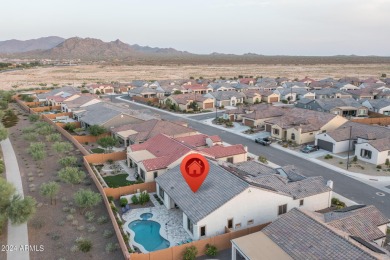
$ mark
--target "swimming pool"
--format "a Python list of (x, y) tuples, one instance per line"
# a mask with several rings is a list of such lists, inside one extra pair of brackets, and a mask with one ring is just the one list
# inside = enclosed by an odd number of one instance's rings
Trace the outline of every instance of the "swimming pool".
[[(161, 225), (157, 222), (149, 220), (136, 220), (131, 222), (128, 226), (135, 234), (134, 241), (143, 246), (148, 252), (164, 249), (170, 247), (170, 242), (161, 236), (159, 230), (160, 232)], [(150, 213), (144, 213), (147, 214), (152, 214)]]
[(146, 220), (150, 219), (153, 215), (152, 213), (144, 213), (140, 215), (140, 217), (142, 220)]

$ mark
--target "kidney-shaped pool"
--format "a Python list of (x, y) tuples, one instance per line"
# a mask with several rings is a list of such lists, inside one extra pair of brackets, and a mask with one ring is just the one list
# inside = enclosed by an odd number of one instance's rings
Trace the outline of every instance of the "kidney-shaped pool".
[(161, 225), (157, 222), (149, 220), (136, 220), (131, 222), (128, 226), (135, 234), (134, 240), (139, 244), (141, 244), (146, 250), (150, 252), (167, 248), (170, 246), (170, 242), (164, 238), (160, 235), (160, 231)]

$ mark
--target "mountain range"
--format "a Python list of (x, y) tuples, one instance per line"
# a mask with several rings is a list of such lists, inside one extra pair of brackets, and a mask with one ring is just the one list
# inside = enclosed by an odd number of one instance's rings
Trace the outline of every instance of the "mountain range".
[(95, 61), (125, 62), (129, 64), (163, 64), (167, 63), (178, 64), (314, 64), (351, 64), (390, 63), (390, 57), (344, 55), (330, 56), (269, 56), (252, 53), (247, 53), (242, 55), (226, 54), (215, 52), (208, 55), (195, 54), (170, 48), (161, 48), (127, 44), (119, 40), (109, 42), (105, 42), (99, 39), (74, 37), (67, 39), (55, 36), (23, 41), (15, 40), (0, 41), (0, 58), (68, 60)]

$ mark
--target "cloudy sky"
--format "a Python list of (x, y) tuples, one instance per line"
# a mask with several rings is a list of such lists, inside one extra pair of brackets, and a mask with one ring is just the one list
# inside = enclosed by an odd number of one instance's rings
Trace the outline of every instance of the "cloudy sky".
[(108, 42), (119, 39), (127, 43), (145, 45), (156, 47), (168, 47), (200, 54), (215, 52), (241, 54), (250, 52), (267, 55), (373, 55), (390, 56), (390, 0), (32, 0), (13, 0), (11, 1), (2, 1), (0, 9), (2, 20), (0, 24), (0, 40), (17, 39), (23, 40), (55, 35), (67, 38), (75, 36), (98, 38)]

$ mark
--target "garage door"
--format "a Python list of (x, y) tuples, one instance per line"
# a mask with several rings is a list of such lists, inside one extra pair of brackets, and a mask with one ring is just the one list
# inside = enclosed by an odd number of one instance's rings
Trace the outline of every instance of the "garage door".
[(271, 97), (270, 99), (270, 103), (277, 102), (278, 102), (278, 97)]
[(332, 152), (333, 152), (333, 143), (326, 141), (318, 139), (317, 144), (321, 150), (322, 149)]
[(205, 103), (204, 105), (205, 109), (212, 108), (213, 108), (213, 102), (208, 102), (210, 103)]
[(247, 126), (254, 126), (254, 121), (252, 120), (244, 119), (244, 124)]

